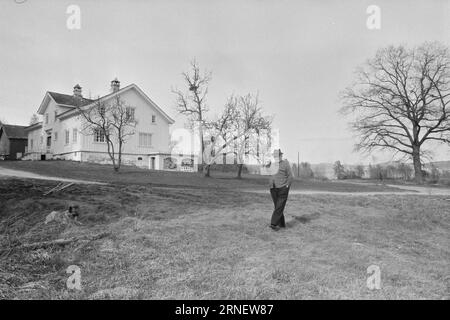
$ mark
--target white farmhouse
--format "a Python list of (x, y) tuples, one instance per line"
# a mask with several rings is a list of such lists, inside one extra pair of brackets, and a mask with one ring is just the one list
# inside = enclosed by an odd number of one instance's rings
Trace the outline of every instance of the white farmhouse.
[[(83, 131), (83, 118), (77, 110), (76, 106), (87, 108), (97, 101), (83, 97), (80, 85), (75, 85), (72, 95), (58, 93), (47, 91), (37, 112), (43, 120), (26, 128), (28, 139), (28, 147), (24, 159), (39, 160), (58, 159), (104, 163), (110, 163), (106, 142), (101, 132), (94, 134), (89, 134)], [(120, 82), (115, 78), (111, 83), (111, 93), (99, 98), (107, 104), (118, 95), (125, 104), (132, 107), (131, 111), (137, 121), (134, 135), (128, 137), (123, 149), (122, 158), (123, 163), (158, 170), (180, 170), (189, 171), (194, 170), (197, 161), (192, 154), (177, 154), (172, 156), (169, 152), (170, 139), (169, 126), (175, 122), (134, 83), (120, 89)]]

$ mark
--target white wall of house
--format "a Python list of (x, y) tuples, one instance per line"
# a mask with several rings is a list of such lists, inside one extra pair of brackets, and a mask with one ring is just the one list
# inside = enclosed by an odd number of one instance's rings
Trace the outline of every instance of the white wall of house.
[[(169, 122), (154, 106), (150, 104), (139, 94), (133, 88), (120, 95), (121, 100), (125, 101), (128, 106), (135, 108), (135, 117), (138, 123), (134, 129), (135, 133), (134, 135), (128, 137), (123, 149), (123, 154), (135, 154), (137, 155), (148, 154), (156, 152), (168, 152), (170, 135), (169, 134)], [(107, 147), (106, 142), (96, 142), (93, 135), (86, 131), (83, 135), (82, 150), (92, 152), (107, 152)], [(144, 146), (140, 144), (139, 133), (146, 134), (151, 134), (151, 146)], [(154, 115), (155, 122), (151, 122)], [(83, 117), (79, 117), (81, 122), (82, 118)]]
[[(69, 118), (61, 120), (55, 116), (67, 110), (67, 108), (58, 106), (51, 98), (43, 115), (41, 115), (42, 126), (32, 129), (28, 129), (28, 153), (35, 153), (53, 155), (59, 155), (76, 152), (80, 150), (81, 146), (79, 129), (80, 125), (79, 121), (75, 118)], [(47, 137), (51, 135), (51, 143), (50, 148), (47, 148)], [(69, 142), (66, 141), (66, 130), (69, 130)], [(73, 130), (77, 130), (76, 136), (75, 140)], [(77, 160), (71, 156), (70, 159)]]
[[(54, 141), (53, 152), (55, 155), (61, 157), (65, 159), (79, 161), (81, 160), (81, 153), (83, 146), (83, 136), (81, 133), (81, 125), (80, 120), (76, 117), (72, 117), (61, 120), (59, 120), (55, 123), (54, 132), (58, 132), (58, 139)], [(54, 140), (54, 133), (53, 138)]]
[(45, 141), (41, 144), (42, 128), (40, 127), (35, 128), (37, 129), (32, 130), (28, 130), (28, 141), (27, 152), (30, 153), (37, 153), (42, 154), (40, 153), (45, 153)]

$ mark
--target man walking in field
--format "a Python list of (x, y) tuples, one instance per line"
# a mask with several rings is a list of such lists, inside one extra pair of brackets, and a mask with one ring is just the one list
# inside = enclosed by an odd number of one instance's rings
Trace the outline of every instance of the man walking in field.
[(272, 215), (270, 227), (277, 232), (281, 228), (285, 228), (284, 209), (287, 201), (289, 190), (294, 178), (292, 172), (290, 164), (287, 160), (283, 160), (281, 149), (275, 149), (273, 153), (274, 162), (269, 164), (271, 174), (270, 181), (270, 191), (274, 206), (274, 210)]

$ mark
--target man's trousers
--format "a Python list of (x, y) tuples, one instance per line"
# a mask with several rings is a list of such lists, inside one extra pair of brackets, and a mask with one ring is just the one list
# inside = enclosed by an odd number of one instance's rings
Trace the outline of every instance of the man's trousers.
[(289, 191), (289, 189), (286, 185), (285, 187), (277, 188), (271, 188), (270, 191), (271, 195), (274, 205), (274, 209), (271, 220), (271, 225), (276, 226), (283, 227), (284, 229), (285, 225), (284, 210), (287, 200)]

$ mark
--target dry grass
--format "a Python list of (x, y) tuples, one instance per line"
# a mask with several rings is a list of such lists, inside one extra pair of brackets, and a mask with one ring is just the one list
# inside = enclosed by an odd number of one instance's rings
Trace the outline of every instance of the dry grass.
[[(73, 186), (60, 193), (44, 197), (42, 193), (54, 186), (55, 182), (9, 179), (0, 179), (0, 246), (5, 247), (24, 242), (52, 239), (110, 231), (111, 237), (89, 242), (77, 242), (62, 248), (56, 247), (30, 251), (13, 251), (4, 253), (0, 261), (0, 298), (63, 299), (173, 299), (376, 299), (450, 299), (449, 249), (450, 201), (438, 196), (367, 196), (291, 195), (286, 210), (289, 221), (287, 229), (275, 232), (267, 228), (272, 206), (269, 194), (244, 193), (230, 187), (222, 188), (223, 179), (208, 179), (216, 187), (190, 187), (132, 184)], [(42, 225), (46, 215), (52, 210), (64, 208), (69, 202), (81, 205), (81, 226)], [(66, 267), (76, 263), (81, 269), (83, 291), (66, 290)], [(381, 289), (372, 291), (366, 288), (366, 268), (373, 263), (381, 267)]]

